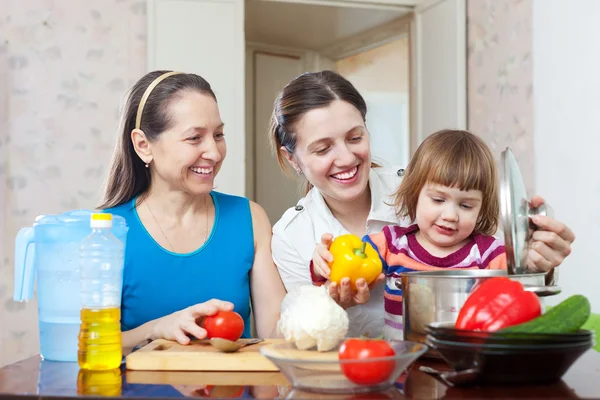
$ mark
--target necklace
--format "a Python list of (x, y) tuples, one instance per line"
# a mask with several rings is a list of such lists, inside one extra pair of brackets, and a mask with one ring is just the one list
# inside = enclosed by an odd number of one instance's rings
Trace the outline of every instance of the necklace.
[[(158, 227), (172, 252), (176, 253), (175, 249), (174, 248), (170, 242), (168, 238), (154, 214), (147, 200), (144, 201), (144, 202)], [(206, 197), (205, 196), (204, 202), (204, 206), (206, 218), (206, 222), (205, 237), (204, 241), (206, 241), (208, 238), (209, 214), (208, 216), (208, 202)]]

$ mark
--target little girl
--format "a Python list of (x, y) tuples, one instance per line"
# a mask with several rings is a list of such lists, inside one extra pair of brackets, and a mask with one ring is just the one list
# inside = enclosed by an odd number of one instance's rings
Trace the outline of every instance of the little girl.
[[(401, 218), (414, 222), (407, 227), (395, 226), (386, 226), (381, 233), (364, 236), (363, 240), (371, 243), (378, 252), (383, 263), (383, 271), (386, 277), (385, 300), (385, 322), (384, 333), (386, 338), (401, 339), (403, 327), (402, 312), (402, 294), (395, 284), (401, 272), (455, 269), (506, 269), (506, 258), (503, 242), (492, 236), (497, 230), (499, 215), (499, 194), (497, 170), (491, 151), (481, 139), (471, 133), (460, 130), (443, 130), (428, 136), (419, 147), (407, 167), (401, 184), (394, 195), (394, 207)], [(313, 270), (313, 283), (320, 284), (323, 279)]]
[(478, 137), (468, 132), (459, 130), (445, 130), (434, 133), (422, 142), (406, 169), (402, 182), (395, 194), (394, 206), (400, 216), (408, 218), (415, 223), (407, 227), (386, 226), (381, 233), (367, 236), (363, 239), (374, 245), (382, 260), (386, 277), (385, 300), (385, 337), (402, 338), (402, 292), (394, 285), (401, 272), (453, 269), (507, 269), (504, 242), (492, 236), (497, 230), (499, 215), (499, 194), (497, 170), (493, 156), (487, 145)]

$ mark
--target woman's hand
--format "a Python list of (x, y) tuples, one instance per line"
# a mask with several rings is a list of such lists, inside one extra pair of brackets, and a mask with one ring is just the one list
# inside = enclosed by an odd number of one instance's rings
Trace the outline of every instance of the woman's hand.
[(385, 279), (385, 275), (382, 273), (369, 285), (367, 285), (366, 280), (362, 278), (356, 280), (357, 291), (353, 292), (350, 286), (350, 280), (348, 277), (342, 278), (339, 285), (334, 282), (327, 281), (328, 291), (333, 300), (343, 308), (346, 309), (353, 306), (367, 303), (370, 298), (370, 292), (374, 287)]
[[(539, 229), (534, 231), (530, 243), (527, 256), (527, 268), (533, 272), (547, 272), (560, 265), (571, 252), (571, 245), (575, 239), (574, 233), (564, 224), (550, 217), (538, 215), (531, 218), (533, 222)], [(534, 196), (531, 200), (530, 205), (537, 208), (544, 203), (544, 199), (539, 196)]]
[(219, 311), (229, 311), (233, 309), (233, 303), (213, 299), (206, 302), (194, 305), (182, 310), (173, 313), (157, 320), (152, 329), (150, 335), (151, 340), (161, 338), (169, 340), (174, 340), (183, 345), (189, 344), (190, 340), (189, 335), (193, 336), (199, 339), (205, 338), (207, 333), (200, 325), (202, 319), (206, 316), (210, 316), (215, 314)]
[(369, 286), (364, 279), (360, 278), (356, 281), (357, 290), (353, 292), (350, 286), (350, 278), (346, 277), (341, 279), (340, 284), (328, 280), (331, 272), (328, 263), (333, 262), (333, 256), (329, 250), (333, 239), (333, 235), (326, 233), (321, 236), (321, 243), (317, 244), (313, 256), (313, 272), (316, 278), (322, 278), (327, 279), (326, 285), (329, 293), (333, 300), (345, 309), (360, 304), (364, 304), (368, 302), (370, 298), (370, 290), (386, 278), (384, 274), (380, 274)]

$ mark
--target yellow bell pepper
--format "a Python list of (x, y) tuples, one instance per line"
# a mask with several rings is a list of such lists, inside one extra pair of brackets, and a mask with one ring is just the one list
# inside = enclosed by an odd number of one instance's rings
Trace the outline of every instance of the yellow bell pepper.
[(337, 237), (332, 243), (329, 250), (333, 256), (333, 260), (329, 265), (331, 270), (330, 277), (330, 281), (335, 282), (339, 284), (343, 277), (349, 277), (352, 290), (356, 290), (356, 281), (360, 278), (364, 278), (368, 285), (373, 282), (379, 275), (382, 271), (382, 263), (377, 252), (371, 244), (367, 242), (363, 242), (358, 236), (351, 234), (345, 234)]

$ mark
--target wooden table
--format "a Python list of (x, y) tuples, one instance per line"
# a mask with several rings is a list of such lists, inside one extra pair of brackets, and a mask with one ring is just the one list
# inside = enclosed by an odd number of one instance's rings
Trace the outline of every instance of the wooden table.
[(431, 399), (452, 398), (587, 398), (600, 396), (600, 353), (590, 350), (574, 364), (561, 381), (547, 385), (524, 386), (449, 388), (438, 380), (418, 370), (418, 365), (425, 364), (441, 370), (445, 368), (444, 364), (420, 361), (414, 365), (403, 383), (385, 392), (366, 395), (346, 396), (322, 395), (293, 391), (284, 377), (278, 373), (223, 373), (136, 371), (117, 370), (117, 374), (87, 376), (81, 375), (76, 363), (64, 363), (43, 361), (36, 356), (0, 369), (0, 397), (11, 395), (21, 398), (36, 398), (79, 397), (83, 395), (111, 395), (123, 398), (152, 398), (201, 397), (234, 398), (240, 395), (246, 398), (269, 399), (277, 398), (284, 399), (300, 398), (311, 399), (390, 399), (423, 398)]

